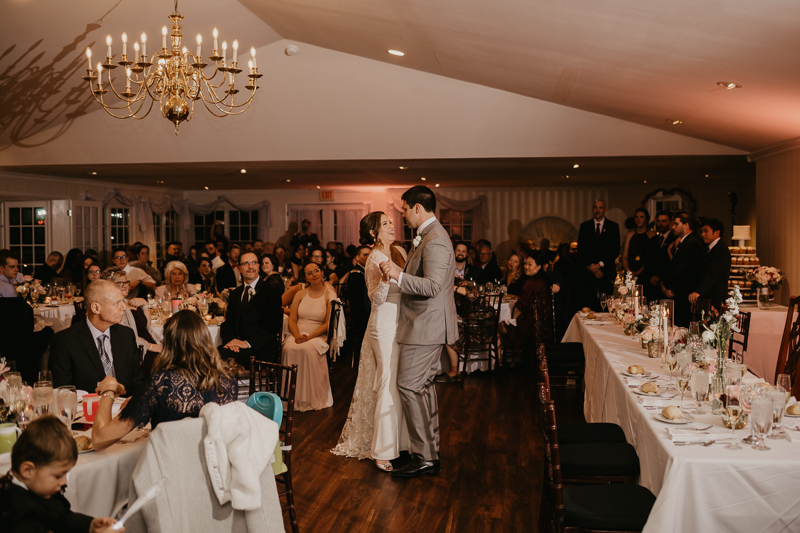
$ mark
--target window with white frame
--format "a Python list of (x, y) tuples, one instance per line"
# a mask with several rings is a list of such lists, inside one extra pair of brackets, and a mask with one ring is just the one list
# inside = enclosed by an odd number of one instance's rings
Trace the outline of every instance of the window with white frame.
[(243, 245), (244, 243), (251, 242), (258, 238), (258, 221), (259, 211), (248, 211), (230, 210), (228, 213), (229, 224), (226, 233), (231, 242), (236, 244)]
[(46, 258), (47, 234), (46, 226), (47, 222), (47, 209), (44, 203), (7, 203), (6, 228), (6, 241), (10, 250), (18, 255), (23, 274), (32, 274), (36, 266), (44, 263)]
[(131, 217), (129, 208), (121, 207), (110, 207), (108, 210), (108, 218), (109, 222), (108, 227), (110, 249), (121, 247), (128, 247), (131, 243)]
[(471, 242), (473, 233), (473, 213), (471, 210), (467, 211), (460, 211), (449, 209), (440, 209), (438, 219), (450, 236), (460, 236), (460, 240), (467, 242)]
[(166, 244), (173, 241), (179, 241), (179, 214), (173, 210), (169, 210), (163, 216), (153, 213), (153, 224), (155, 236), (157, 258), (165, 257), (166, 253)]
[(196, 243), (205, 243), (210, 237), (211, 229), (216, 221), (225, 221), (225, 210), (217, 210), (205, 216), (201, 215), (194, 215), (194, 235)]

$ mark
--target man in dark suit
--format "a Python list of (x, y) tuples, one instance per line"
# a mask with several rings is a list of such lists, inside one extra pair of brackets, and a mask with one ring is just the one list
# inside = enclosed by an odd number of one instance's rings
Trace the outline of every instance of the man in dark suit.
[(17, 370), (21, 373), (22, 380), (32, 384), (37, 381), (40, 368), (40, 360), (43, 353), (48, 346), (54, 333), (51, 327), (44, 327), (38, 331), (34, 331), (35, 321), (33, 309), (23, 298), (16, 297), (14, 298), (0, 298), (0, 314), (3, 318), (0, 322), (0, 355), (10, 361), (15, 361)]
[(50, 366), (55, 386), (72, 385), (79, 389), (94, 392), (97, 386), (108, 374), (124, 386), (128, 395), (134, 395), (143, 389), (144, 383), (135, 334), (130, 328), (120, 325), (125, 309), (125, 305), (121, 292), (114, 283), (104, 280), (96, 280), (89, 285), (84, 294), (87, 319), (79, 321), (69, 328), (54, 334), (50, 347)]
[(615, 262), (620, 252), (620, 232), (618, 224), (605, 217), (606, 205), (603, 200), (596, 200), (593, 205), (593, 218), (582, 223), (579, 229), (577, 259), (580, 307), (589, 307), (596, 310), (600, 308), (599, 303), (599, 294), (604, 293), (610, 295), (613, 291), (613, 285), (616, 273)]
[(349, 273), (347, 277), (347, 303), (349, 307), (352, 322), (350, 335), (354, 353), (359, 355), (371, 312), (371, 305), (365, 279), (365, 265), (371, 249), (366, 246), (360, 246), (356, 258), (356, 265)]
[(479, 263), (473, 266), (471, 270), (471, 275), (476, 283), (480, 285), (501, 280), (503, 276), (502, 271), (499, 266), (490, 245), (483, 244), (478, 247), (478, 259)]
[(668, 274), (671, 258), (669, 252), (670, 245), (674, 242), (676, 237), (672, 231), (673, 221), (673, 214), (669, 211), (659, 211), (656, 216), (656, 226), (657, 234), (650, 239), (649, 244), (650, 248), (646, 256), (645, 270), (642, 277), (645, 287), (645, 293), (650, 302), (662, 298), (661, 281)]
[(696, 232), (699, 228), (699, 221), (694, 217), (681, 213), (675, 217), (673, 232), (676, 237), (676, 244), (668, 273), (661, 283), (662, 291), (666, 298), (674, 299), (675, 315), (674, 325), (681, 327), (688, 327), (691, 320), (691, 304), (688, 296), (695, 291), (699, 281), (698, 274), (702, 263), (705, 247)]
[(241, 276), (238, 263), (240, 254), (240, 249), (239, 245), (233, 244), (230, 248), (227, 261), (215, 271), (217, 291), (221, 293), (225, 288), (233, 289), (241, 284)]
[(721, 239), (724, 233), (723, 223), (717, 219), (709, 219), (701, 228), (701, 238), (707, 249), (703, 257), (700, 280), (695, 291), (689, 295), (689, 301), (693, 304), (699, 298), (710, 300), (712, 306), (719, 310), (729, 295), (727, 285), (730, 273), (731, 263), (731, 255), (729, 249)]
[(57, 251), (52, 251), (47, 257), (45, 263), (36, 267), (34, 274), (34, 278), (40, 280), (43, 286), (49, 283), (55, 278), (59, 277), (58, 272), (60, 269), (63, 262), (63, 255)]
[(242, 366), (249, 368), (250, 357), (254, 356), (259, 360), (276, 363), (280, 363), (280, 336), (283, 324), (283, 315), (280, 290), (275, 284), (263, 282), (259, 276), (259, 261), (255, 253), (247, 252), (241, 255), (239, 266), (243, 280), (242, 284), (229, 294), (227, 318), (221, 327), (223, 347), (218, 350), (223, 359), (233, 358)]

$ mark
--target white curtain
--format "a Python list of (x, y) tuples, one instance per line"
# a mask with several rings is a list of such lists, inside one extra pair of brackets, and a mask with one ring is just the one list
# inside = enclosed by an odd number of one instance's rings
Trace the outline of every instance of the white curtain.
[[(437, 203), (437, 207), (460, 211), (472, 211), (473, 242), (483, 238), (485, 234), (484, 229), (490, 227), (488, 207), (488, 199), (485, 195), (481, 195), (477, 198), (465, 200), (457, 200), (440, 195), (436, 195)], [(402, 205), (402, 201), (387, 197), (387, 209), (386, 213), (390, 218), (394, 224), (397, 238), (398, 228), (404, 228), (404, 223)]]
[(343, 243), (345, 248), (350, 245), (359, 245), (359, 237), (360, 223), (361, 219), (364, 215), (364, 209), (337, 209), (336, 212), (337, 217), (338, 241)]

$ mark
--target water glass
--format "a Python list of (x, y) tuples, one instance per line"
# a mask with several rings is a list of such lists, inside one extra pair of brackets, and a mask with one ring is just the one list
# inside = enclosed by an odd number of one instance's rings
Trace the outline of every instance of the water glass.
[(57, 405), (59, 414), (67, 420), (69, 426), (70, 428), (77, 414), (77, 394), (75, 386), (62, 386), (57, 389)]
[(771, 426), (773, 418), (773, 407), (771, 398), (766, 397), (764, 398), (758, 398), (753, 401), (751, 405), (751, 415), (750, 420), (752, 421), (754, 428), (758, 435), (758, 444), (752, 448), (761, 451), (771, 450), (765, 444), (765, 436)]
[(34, 405), (38, 415), (41, 415), (50, 413), (53, 401), (53, 389), (52, 382), (46, 381), (39, 382), (36, 382), (33, 387), (34, 399)]
[(731, 439), (731, 443), (724, 447), (727, 449), (738, 450), (743, 448), (735, 441), (735, 430), (737, 422), (742, 412), (742, 406), (740, 405), (739, 388), (738, 386), (728, 386), (726, 389), (726, 395), (727, 399), (726, 406), (727, 413), (730, 421), (732, 430)]
[(708, 411), (704, 409), (702, 403), (707, 399), (709, 390), (709, 375), (702, 369), (695, 369), (691, 375), (690, 385), (692, 393), (697, 404), (696, 414), (706, 414)]
[(18, 372), (8, 372), (4, 374), (4, 376), (6, 381), (9, 389), (13, 390), (17, 390), (21, 389), (22, 383), (21, 374)]
[(768, 438), (777, 439), (784, 439), (784, 431), (782, 427), (782, 419), (786, 403), (786, 393), (783, 389), (779, 388), (778, 389), (768, 391), (768, 396), (772, 399), (773, 405), (773, 418), (772, 431)]
[(786, 392), (786, 398), (787, 404), (791, 396), (791, 376), (788, 374), (779, 374), (776, 381), (776, 385), (781, 388)]

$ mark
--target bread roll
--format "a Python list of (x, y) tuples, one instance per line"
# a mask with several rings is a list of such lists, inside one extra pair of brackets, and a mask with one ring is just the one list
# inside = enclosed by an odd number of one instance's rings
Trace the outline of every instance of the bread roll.
[(786, 412), (791, 415), (800, 415), (800, 403), (795, 403), (788, 407), (787, 406)]
[(644, 370), (642, 366), (638, 365), (633, 365), (628, 367), (628, 373), (634, 375), (642, 375), (644, 374)]
[(676, 406), (670, 405), (662, 410), (662, 415), (666, 418), (670, 420), (677, 420), (682, 418), (682, 413), (680, 409)]
[(588, 313), (592, 310), (588, 307), (583, 307), (581, 311), (581, 312), (586, 313)]
[(92, 441), (89, 437), (83, 436), (76, 436), (75, 440), (79, 451), (84, 451), (92, 449)]
[(640, 391), (646, 393), (650, 394), (654, 394), (658, 393), (659, 389), (657, 385), (656, 384), (651, 382), (647, 382), (640, 386)]
[(596, 318), (596, 314), (593, 312), (589, 312), (587, 315), (587, 319), (594, 319)]

